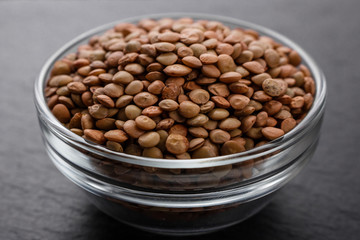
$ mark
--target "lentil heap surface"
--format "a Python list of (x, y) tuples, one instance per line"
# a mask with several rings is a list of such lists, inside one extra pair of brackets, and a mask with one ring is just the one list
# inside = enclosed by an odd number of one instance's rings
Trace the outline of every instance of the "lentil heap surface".
[(203, 20), (195, 21), (189, 18), (173, 19), (165, 18), (160, 20), (144, 19), (136, 24), (124, 23), (118, 24), (101, 35), (92, 37), (86, 45), (79, 46), (77, 52), (69, 54), (54, 64), (45, 91), (48, 105), (57, 119), (73, 132), (89, 140), (115, 151), (155, 158), (200, 158), (231, 154), (248, 150), (278, 138), (290, 131), (304, 118), (311, 107), (315, 92), (315, 83), (308, 68), (301, 64), (302, 60), (297, 52), (249, 29), (231, 29), (219, 22)]

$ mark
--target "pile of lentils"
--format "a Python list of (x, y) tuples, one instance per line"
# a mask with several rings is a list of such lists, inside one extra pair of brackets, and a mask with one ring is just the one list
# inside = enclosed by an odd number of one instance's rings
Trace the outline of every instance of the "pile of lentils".
[(79, 46), (76, 53), (71, 53), (54, 63), (45, 91), (48, 105), (57, 119), (72, 132), (114, 151), (146, 157), (174, 159), (183, 159), (212, 157), (242, 152), (264, 144), (280, 137), (291, 130), (304, 118), (311, 107), (315, 91), (315, 83), (308, 68), (304, 65), (298, 52), (250, 29), (232, 29), (216, 21), (200, 20), (196, 21), (190, 18), (173, 19), (164, 18), (159, 20), (145, 19), (135, 24), (127, 23), (119, 23), (101, 35), (91, 37), (87, 44)]

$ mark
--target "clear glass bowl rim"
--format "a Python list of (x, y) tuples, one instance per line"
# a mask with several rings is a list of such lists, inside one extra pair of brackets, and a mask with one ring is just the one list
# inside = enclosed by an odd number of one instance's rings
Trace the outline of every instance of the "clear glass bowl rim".
[[(263, 26), (235, 18), (203, 13), (175, 12), (177, 13), (167, 13), (143, 15), (122, 19), (93, 28), (79, 35), (65, 44), (59, 49), (46, 61), (41, 70), (39, 75), (34, 84), (34, 99), (39, 118), (48, 125), (49, 129), (58, 136), (69, 143), (75, 144), (82, 149), (95, 154), (101, 155), (114, 161), (124, 162), (143, 166), (178, 169), (183, 168), (197, 168), (212, 167), (244, 162), (248, 160), (267, 155), (273, 153), (285, 145), (289, 144), (302, 136), (302, 132), (312, 124), (312, 121), (317, 119), (321, 114), (325, 106), (327, 92), (325, 76), (316, 63), (309, 54), (294, 41), (279, 33)], [(150, 158), (112, 151), (100, 145), (90, 142), (75, 134), (65, 127), (57, 120), (48, 107), (45, 100), (44, 90), (48, 75), (54, 62), (67, 51), (92, 36), (103, 32), (119, 23), (126, 22), (135, 23), (143, 19), (181, 18), (184, 17), (190, 17), (196, 20), (203, 19), (217, 21), (227, 24), (237, 25), (239, 27), (251, 29), (258, 31), (262, 35), (266, 35), (297, 51), (301, 56), (303, 60), (303, 64), (307, 66), (312, 74), (316, 85), (316, 92), (312, 107), (305, 118), (293, 129), (280, 138), (259, 147), (240, 153), (209, 158), (191, 159), (164, 159)]]

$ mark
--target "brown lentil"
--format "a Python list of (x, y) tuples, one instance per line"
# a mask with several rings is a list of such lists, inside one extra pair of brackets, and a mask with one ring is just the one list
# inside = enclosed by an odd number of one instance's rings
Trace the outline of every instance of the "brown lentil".
[(145, 133), (145, 131), (137, 127), (136, 122), (133, 120), (128, 120), (124, 123), (123, 127), (124, 131), (131, 137), (135, 139), (140, 137), (141, 135)]
[(258, 74), (263, 73), (265, 70), (263, 66), (259, 63), (255, 61), (248, 61), (250, 62), (246, 62), (243, 64), (243, 68), (244, 67), (249, 71), (253, 73)]
[(133, 82), (134, 78), (131, 74), (126, 71), (120, 71), (116, 73), (113, 77), (113, 82), (119, 84), (129, 84), (132, 80)]
[(209, 131), (212, 130), (216, 129), (218, 124), (218, 122), (214, 120), (209, 120), (203, 125), (203, 129), (204, 128)]
[(54, 115), (60, 122), (65, 123), (69, 122), (71, 117), (70, 113), (67, 107), (63, 104), (57, 104), (53, 107), (52, 112)]
[(104, 135), (104, 136), (107, 140), (121, 143), (126, 141), (128, 138), (127, 134), (124, 131), (120, 130), (116, 129), (118, 130), (113, 130), (107, 131)]
[(253, 75), (255, 76), (251, 77), (252, 83), (253, 81), (256, 85), (261, 86), (262, 86), (263, 83), (266, 79), (271, 78), (271, 75), (267, 73), (260, 73), (262, 74)]
[(228, 97), (228, 99), (230, 103), (232, 108), (236, 110), (240, 110), (244, 108), (248, 103), (249, 105), (250, 99), (248, 97), (238, 94), (233, 94)]
[(229, 118), (222, 120), (219, 124), (219, 128), (223, 130), (228, 131), (234, 130), (239, 128), (241, 124), (241, 121), (236, 118)]
[(159, 130), (168, 130), (174, 125), (175, 121), (174, 119), (170, 118), (166, 118), (161, 120), (157, 123), (156, 129)]
[(106, 143), (106, 147), (110, 149), (111, 150), (118, 152), (123, 152), (123, 148), (121, 144), (116, 142), (111, 141), (107, 141)]
[(190, 127), (188, 130), (191, 136), (199, 138), (206, 138), (208, 137), (208, 133), (206, 129), (202, 127)]
[(304, 97), (300, 96), (296, 96), (292, 98), (290, 105), (291, 108), (302, 108), (304, 105)]
[(127, 85), (125, 89), (125, 93), (128, 95), (136, 95), (136, 94), (141, 92), (142, 91), (144, 87), (143, 83), (139, 80), (135, 80), (131, 82)]
[(291, 113), (289, 111), (285, 110), (281, 110), (276, 114), (273, 116), (277, 119), (284, 120), (284, 119), (292, 117)]
[(172, 126), (169, 131), (169, 134), (177, 134), (182, 135), (186, 137), (187, 136), (188, 128), (181, 124), (176, 124)]
[(158, 104), (161, 109), (165, 111), (174, 111), (178, 109), (179, 105), (177, 102), (171, 99), (165, 99), (161, 101), (160, 100), (159, 104)]
[(165, 85), (162, 81), (158, 80), (156, 80), (150, 84), (147, 89), (147, 91), (148, 91), (153, 94), (157, 95), (160, 94), (165, 86)]
[(189, 148), (189, 142), (186, 137), (178, 134), (171, 134), (167, 137), (166, 144), (166, 148), (170, 153), (177, 154), (181, 154), (186, 152)]
[(212, 78), (218, 78), (221, 74), (220, 70), (214, 65), (203, 65), (201, 69), (202, 73), (206, 76)]
[(192, 126), (197, 127), (202, 126), (208, 122), (209, 118), (209, 117), (203, 114), (200, 114), (196, 115), (196, 116), (192, 118), (188, 118), (186, 121), (186, 123), (190, 126)]
[(192, 158), (208, 158), (217, 156), (216, 152), (210, 147), (208, 146), (203, 146), (196, 150), (192, 153)]
[(83, 83), (79, 82), (71, 82), (67, 84), (67, 87), (70, 93), (80, 94), (86, 91), (87, 89), (87, 88)]
[(173, 64), (168, 66), (163, 70), (167, 75), (175, 77), (184, 76), (188, 74), (192, 71), (192, 69), (186, 66), (179, 64)]
[(269, 140), (273, 140), (280, 137), (284, 135), (285, 132), (281, 129), (273, 127), (264, 127), (266, 128), (262, 128), (261, 131), (264, 136), (265, 137)]
[(173, 119), (175, 121), (179, 123), (184, 123), (186, 120), (186, 118), (180, 115), (178, 111), (172, 111), (168, 113), (169, 117)]
[(262, 127), (253, 127), (249, 129), (246, 133), (247, 136), (251, 138), (249, 139), (253, 139), (257, 140), (262, 138), (263, 136), (262, 131)]
[(86, 139), (94, 142), (98, 144), (104, 144), (106, 140), (103, 133), (101, 131), (92, 129), (85, 129), (84, 131), (84, 135)]
[(203, 138), (196, 138), (192, 139), (189, 143), (189, 151), (193, 151), (203, 146), (205, 142), (205, 139)]
[(226, 54), (220, 54), (218, 57), (217, 65), (221, 73), (231, 72), (235, 71), (236, 67), (237, 67), (235, 63), (233, 58), (230, 56)]
[(250, 130), (252, 128), (256, 121), (257, 117), (253, 115), (249, 115), (249, 116), (244, 117), (241, 122), (242, 122), (241, 128), (242, 132), (246, 132)]
[(229, 133), (223, 130), (219, 129), (214, 129), (216, 130), (212, 130), (209, 135), (211, 141), (216, 144), (222, 144), (230, 140), (231, 137)]
[(223, 73), (222, 76), (221, 74), (219, 79), (222, 83), (223, 82), (227, 84), (236, 82), (242, 78), (241, 74), (237, 72), (233, 72), (227, 71), (229, 72)]
[(52, 77), (48, 83), (49, 86), (52, 87), (60, 87), (64, 86), (73, 81), (73, 78), (67, 75), (59, 75)]
[(121, 85), (119, 85), (114, 83), (110, 83), (104, 86), (104, 94), (112, 98), (118, 98), (124, 94), (124, 87)]
[[(97, 120), (95, 124), (96, 127), (102, 130), (110, 130), (115, 128), (116, 126), (115, 127), (115, 122), (116, 120), (112, 118), (102, 118), (104, 119)], [(76, 116), (75, 114), (74, 117)], [(71, 124), (71, 121), (70, 122)]]
[(91, 116), (89, 115), (91, 114), (82, 114), (81, 121), (81, 127), (84, 131), (86, 129), (90, 129), (94, 128), (94, 122)]
[(218, 96), (227, 97), (230, 95), (230, 92), (227, 85), (223, 83), (216, 83), (209, 85), (208, 90), (208, 91), (214, 95)]
[(158, 62), (162, 64), (168, 66), (166, 65), (171, 65), (177, 62), (178, 58), (179, 57), (175, 54), (171, 52), (169, 53), (163, 53), (159, 55), (156, 59)]
[(181, 115), (186, 118), (190, 118), (194, 117), (199, 114), (200, 110), (200, 107), (196, 104), (190, 101), (182, 101), (184, 102), (180, 103), (179, 110), (180, 115)]
[(229, 90), (233, 93), (245, 94), (245, 93), (249, 92), (249, 87), (247, 85), (240, 82), (234, 82), (229, 85)]
[(208, 101), (208, 102), (200, 106), (200, 112), (203, 113), (207, 113), (213, 109), (214, 109), (215, 105), (215, 103), (211, 101)]
[(264, 80), (262, 84), (262, 88), (264, 89), (265, 93), (273, 97), (279, 96), (285, 94), (285, 93), (287, 89), (287, 85), (285, 81), (276, 79), (274, 79), (268, 78)]
[(161, 98), (164, 99), (169, 99), (176, 100), (178, 96), (179, 96), (181, 92), (180, 87), (173, 83), (174, 84), (169, 84), (163, 88)]
[(268, 117), (268, 113), (266, 111), (262, 111), (258, 113), (256, 117), (256, 119), (255, 126), (260, 127), (262, 127), (266, 125)]
[(78, 113), (75, 113), (73, 117), (70, 119), (69, 126), (70, 130), (72, 128), (81, 128), (81, 122), (82, 114), (80, 112), (76, 112)]
[(219, 55), (221, 54), (225, 54), (230, 55), (234, 52), (234, 48), (233, 45), (226, 43), (219, 43), (219, 45), (218, 43), (216, 47), (216, 51)]
[(215, 104), (216, 107), (227, 108), (229, 108), (231, 105), (226, 99), (220, 96), (215, 96), (211, 97), (211, 99)]
[(144, 130), (151, 130), (155, 128), (156, 126), (156, 125), (155, 121), (148, 117), (144, 115), (139, 115), (141, 116), (136, 117), (135, 122), (137, 127)]
[(182, 58), (186, 57), (187, 56), (193, 56), (193, 54), (194, 54), (192, 49), (188, 47), (184, 46), (182, 47), (180, 47), (177, 51), (177, 55)]
[(142, 111), (138, 106), (134, 105), (129, 105), (125, 107), (125, 114), (128, 120), (129, 119), (134, 120), (136, 118), (141, 115)]
[(148, 107), (144, 109), (143, 108), (142, 114), (149, 117), (155, 117), (159, 116), (163, 112), (161, 108), (157, 106), (151, 106), (149, 107)]
[(144, 148), (142, 155), (142, 156), (146, 157), (155, 158), (163, 158), (163, 156), (162, 152), (159, 148), (155, 147), (150, 147), (152, 148)]
[(97, 97), (96, 95), (96, 100), (100, 103), (105, 107), (109, 108), (113, 108), (115, 105), (114, 101), (108, 96), (106, 95), (98, 95)]
[(277, 51), (273, 49), (268, 49), (264, 51), (266, 52), (265, 53), (264, 57), (266, 62), (269, 67), (274, 68), (278, 66), (280, 61), (280, 57)]
[(107, 117), (108, 115), (108, 109), (103, 106), (100, 104), (95, 104), (93, 105), (88, 107), (88, 110), (91, 116), (96, 119), (102, 119)]
[(173, 44), (166, 42), (160, 42), (152, 44), (155, 46), (156, 50), (160, 51), (161, 52), (173, 52), (171, 51), (175, 50), (176, 46)]
[(199, 104), (204, 104), (209, 101), (210, 97), (209, 92), (203, 89), (195, 89), (189, 93), (189, 97), (194, 103)]
[(134, 96), (133, 100), (136, 105), (140, 107), (145, 108), (153, 105), (158, 101), (158, 97), (157, 96), (147, 92), (141, 92)]
[(202, 65), (202, 63), (197, 57), (193, 56), (186, 56), (182, 58), (182, 63), (189, 67), (194, 68), (200, 68)]
[(116, 102), (115, 105), (116, 108), (121, 108), (129, 104), (133, 100), (133, 96), (129, 95), (123, 95), (119, 97)]
[(203, 53), (205, 54), (201, 54), (199, 58), (200, 60), (203, 64), (213, 64), (217, 62), (218, 60), (218, 59), (217, 55), (212, 54), (208, 53)]
[(149, 132), (145, 133), (139, 137), (138, 142), (140, 146), (145, 148), (154, 147), (160, 142), (160, 135), (156, 132)]
[(225, 110), (227, 109), (220, 108), (216, 108), (212, 110), (208, 113), (208, 116), (213, 120), (221, 120), (226, 118), (230, 115), (229, 111)]
[(288, 118), (284, 119), (281, 123), (281, 129), (286, 133), (293, 129), (296, 125), (296, 120), (293, 118)]
[(222, 145), (221, 150), (221, 154), (224, 155), (232, 154), (242, 152), (246, 150), (244, 145), (243, 145), (238, 142), (233, 140), (229, 140)]

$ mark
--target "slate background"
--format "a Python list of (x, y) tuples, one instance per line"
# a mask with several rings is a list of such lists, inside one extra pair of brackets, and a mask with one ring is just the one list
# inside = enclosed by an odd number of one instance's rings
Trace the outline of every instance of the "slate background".
[(51, 54), (69, 40), (90, 28), (127, 17), (151, 13), (188, 11), (219, 14), (239, 18), (269, 27), (293, 39), (307, 50), (323, 69), (328, 81), (328, 103), (319, 146), (311, 162), (297, 177), (281, 190), (272, 202), (259, 214), (243, 223), (213, 234), (195, 237), (189, 239), (283, 239), (351, 240), (360, 238), (360, 176), (359, 142), (360, 136), (359, 119), (360, 115), (359, 100), (360, 85), (359, 68), (360, 4), (358, 0), (306, 0), (298, 1), (292, 0), (212, 1), (195, 0), (171, 1), (43, 1), (0, 1), (0, 192), (0, 239), (8, 240), (21, 239), (106, 239), (138, 237), (149, 239), (170, 239), (136, 230), (115, 221), (94, 208), (80, 191), (56, 170), (44, 151), (33, 103), (33, 83), (42, 65)]

